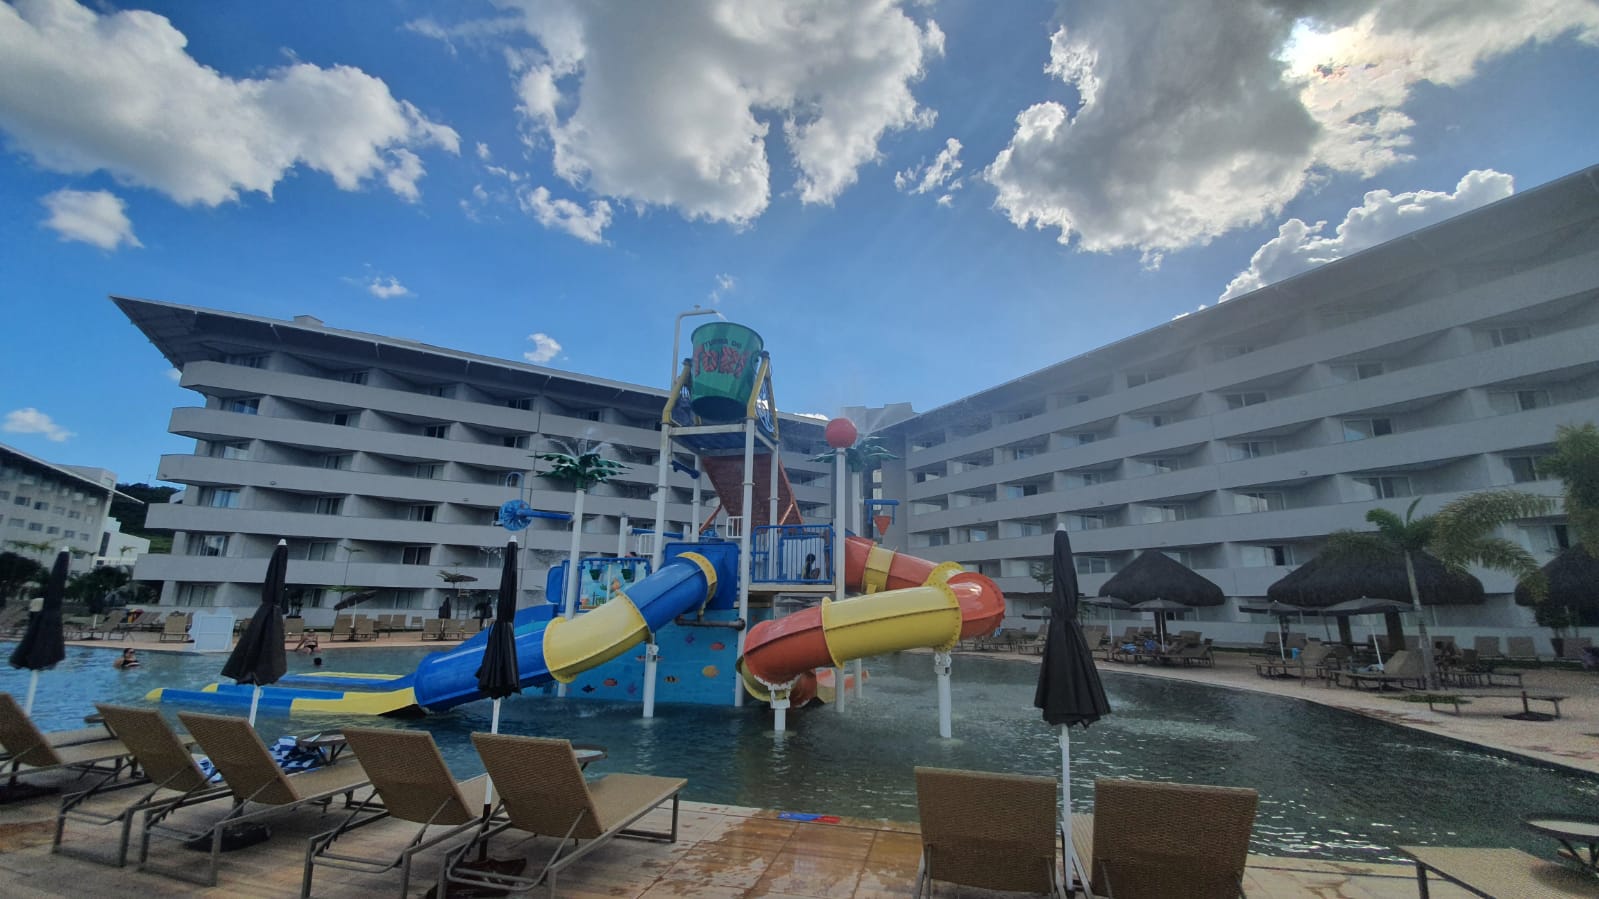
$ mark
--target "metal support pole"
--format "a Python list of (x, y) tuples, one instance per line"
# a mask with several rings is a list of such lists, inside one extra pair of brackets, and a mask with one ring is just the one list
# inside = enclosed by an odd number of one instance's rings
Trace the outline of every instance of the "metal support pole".
[[(845, 512), (847, 505), (847, 466), (846, 451), (842, 448), (835, 448), (835, 489), (833, 523), (834, 601), (845, 600), (846, 558)], [(834, 671), (836, 704), (841, 711), (846, 703), (845, 667), (836, 667)]]
[(700, 457), (695, 453), (692, 464), (695, 470), (701, 476), (693, 478), (691, 514), (691, 520), (689, 528), (684, 537), (688, 542), (695, 543), (700, 542), (700, 530), (702, 509), (701, 504), (702, 500), (701, 481), (703, 474)]
[[(579, 585), (579, 562), (583, 521), (583, 509), (586, 489), (580, 487), (575, 491), (572, 530), (565, 581), (563, 585), (563, 618), (569, 620), (574, 617)], [(557, 695), (563, 697), (567, 695), (567, 684), (559, 683), (557, 689)]]
[[(748, 622), (751, 567), (752, 508), (753, 503), (755, 423), (754, 418), (746, 418), (744, 424), (744, 456), (741, 512), (744, 519), (740, 534), (739, 575), (739, 619)], [(743, 707), (745, 691), (738, 678), (734, 678), (734, 707)], [(743, 658), (747, 629), (742, 628), (737, 631), (737, 658)]]
[(657, 673), (659, 654), (659, 646), (654, 641), (654, 637), (652, 633), (645, 648), (645, 666), (643, 690), (643, 717), (647, 719), (654, 717)]
[(788, 695), (785, 690), (781, 695), (774, 691), (770, 704), (774, 714), (774, 733), (781, 734), (786, 731), (786, 713), (791, 704)]
[(939, 737), (949, 739), (952, 735), (952, 705), (950, 676), (952, 664), (952, 658), (949, 652), (935, 652), (934, 661), (934, 668), (937, 680), (939, 711)]
[(662, 423), (661, 440), (658, 467), (654, 536), (651, 557), (652, 571), (658, 571), (662, 565), (664, 549), (664, 539), (670, 458), (672, 450), (670, 432), (672, 426), (668, 423)]
[(624, 512), (620, 518), (617, 555), (619, 557), (623, 557), (627, 555), (627, 541), (630, 524), (629, 516)]
[(769, 516), (768, 523), (772, 525), (779, 525), (779, 474), (782, 463), (779, 447), (773, 446), (769, 467)]

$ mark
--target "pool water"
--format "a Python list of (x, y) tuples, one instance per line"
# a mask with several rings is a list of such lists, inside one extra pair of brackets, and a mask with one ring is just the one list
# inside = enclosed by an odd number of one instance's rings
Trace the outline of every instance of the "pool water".
[[(1126, 777), (1252, 787), (1262, 792), (1253, 849), (1264, 854), (1350, 860), (1394, 859), (1396, 843), (1509, 846), (1544, 855), (1548, 842), (1520, 828), (1519, 817), (1531, 811), (1591, 808), (1599, 798), (1599, 778), (1544, 767), (1342, 711), (1283, 698), (1110, 672), (1104, 680), (1114, 713), (1072, 737), (1074, 807), (1090, 811), (1095, 777)], [(869, 660), (866, 695), (843, 708), (818, 706), (790, 716), (790, 732), (778, 739), (764, 710), (661, 705), (654, 721), (638, 718), (639, 707), (542, 696), (512, 697), (502, 705), (501, 731), (554, 736), (604, 745), (611, 755), (592, 772), (631, 771), (687, 777), (689, 799), (786, 810), (900, 820), (917, 818), (912, 766), (925, 765), (1047, 775), (1059, 773), (1057, 737), (1031, 706), (1037, 667), (995, 659), (956, 659), (953, 682), (955, 740), (936, 738), (937, 704), (930, 655), (912, 653)], [(96, 699), (135, 703), (156, 686), (196, 686), (212, 681), (224, 658), (145, 653), (139, 670), (113, 671), (117, 645), (106, 648), (69, 648), (66, 662), (42, 676), (34, 716), (47, 730), (77, 727)], [(479, 701), (446, 714), (410, 721), (375, 719), (364, 724), (430, 729), (457, 777), (481, 773), (469, 734), (489, 728), (490, 703)], [(342, 649), (326, 656), (330, 669), (397, 673), (412, 670), (426, 650)], [(345, 719), (262, 717), (257, 724), (265, 737), (337, 728)], [(29, 673), (3, 668), (0, 688), (22, 699)], [(290, 672), (311, 670), (308, 658), (290, 657)]]

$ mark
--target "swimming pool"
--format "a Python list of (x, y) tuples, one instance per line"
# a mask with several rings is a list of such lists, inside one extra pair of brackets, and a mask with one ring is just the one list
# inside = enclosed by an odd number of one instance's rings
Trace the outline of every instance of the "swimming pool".
[[(1111, 672), (1104, 679), (1115, 714), (1073, 737), (1073, 804), (1088, 811), (1096, 775), (1255, 787), (1262, 794), (1253, 847), (1264, 854), (1350, 860), (1396, 859), (1389, 847), (1398, 843), (1513, 846), (1543, 855), (1549, 847), (1519, 826), (1519, 815), (1538, 809), (1589, 808), (1599, 797), (1599, 779), (1544, 767), (1349, 713), (1284, 698)], [(1031, 704), (1037, 668), (1012, 661), (958, 658), (953, 681), (956, 740), (936, 738), (936, 697), (928, 654), (873, 658), (865, 697), (844, 708), (813, 708), (793, 717), (789, 734), (775, 739), (763, 710), (663, 705), (652, 722), (639, 719), (637, 706), (539, 696), (510, 698), (502, 707), (502, 731), (549, 735), (606, 745), (611, 757), (593, 770), (668, 773), (689, 778), (686, 798), (776, 809), (900, 820), (916, 819), (912, 766), (925, 765), (1051, 775), (1059, 771), (1058, 743)], [(74, 728), (97, 698), (136, 703), (155, 686), (201, 684), (213, 679), (224, 658), (146, 653), (140, 670), (112, 671), (113, 650), (69, 647), (67, 662), (42, 677), (35, 714), (45, 728)], [(489, 727), (490, 704), (482, 701), (430, 719), (367, 723), (430, 729), (458, 777), (481, 772), (469, 734)], [(426, 650), (342, 649), (325, 657), (335, 670), (408, 672)], [(337, 727), (339, 720), (260, 718), (260, 729), (267, 737)], [(27, 672), (0, 669), (0, 689), (22, 696)], [(291, 656), (290, 671), (310, 670), (309, 659)]]

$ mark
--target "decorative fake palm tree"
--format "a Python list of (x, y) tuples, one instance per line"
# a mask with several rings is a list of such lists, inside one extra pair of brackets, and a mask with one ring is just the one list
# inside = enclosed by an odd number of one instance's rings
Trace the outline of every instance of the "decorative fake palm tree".
[(1532, 555), (1519, 545), (1494, 533), (1499, 526), (1515, 520), (1546, 514), (1554, 506), (1550, 499), (1516, 491), (1500, 490), (1467, 495), (1444, 505), (1437, 513), (1414, 517), (1420, 498), (1411, 504), (1403, 518), (1386, 509), (1370, 509), (1365, 518), (1377, 527), (1375, 532), (1340, 531), (1331, 535), (1322, 553), (1335, 563), (1340, 558), (1361, 557), (1396, 558), (1402, 560), (1418, 622), (1420, 647), (1430, 689), (1437, 690), (1439, 683), (1412, 558), (1421, 552), (1430, 555), (1451, 569), (1462, 571), (1470, 564), (1511, 572), (1539, 599), (1547, 591), (1540, 568)]
[[(900, 458), (884, 447), (879, 437), (869, 436), (858, 439), (854, 445), (844, 450), (846, 466), (851, 474), (850, 486), (858, 501), (864, 500), (862, 483), (866, 472), (881, 466), (883, 461)], [(838, 450), (830, 449), (825, 452), (811, 458), (810, 461), (835, 464)], [(861, 529), (860, 522), (855, 522), (850, 525), (857, 530)], [(858, 505), (849, 508), (859, 509)]]
[(569, 553), (568, 577), (563, 587), (563, 617), (570, 619), (575, 613), (576, 581), (582, 529), (584, 498), (591, 487), (605, 482), (626, 470), (628, 466), (618, 462), (602, 458), (596, 446), (586, 451), (570, 453), (541, 453), (533, 455), (535, 459), (550, 463), (550, 471), (539, 472), (537, 476), (572, 485), (575, 491), (571, 541)]

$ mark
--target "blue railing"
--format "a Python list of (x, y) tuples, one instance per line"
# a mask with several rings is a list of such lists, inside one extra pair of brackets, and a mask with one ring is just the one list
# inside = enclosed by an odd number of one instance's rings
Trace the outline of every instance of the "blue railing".
[(831, 584), (833, 530), (831, 526), (817, 525), (774, 525), (757, 527), (751, 536), (751, 579), (752, 583), (779, 584)]

